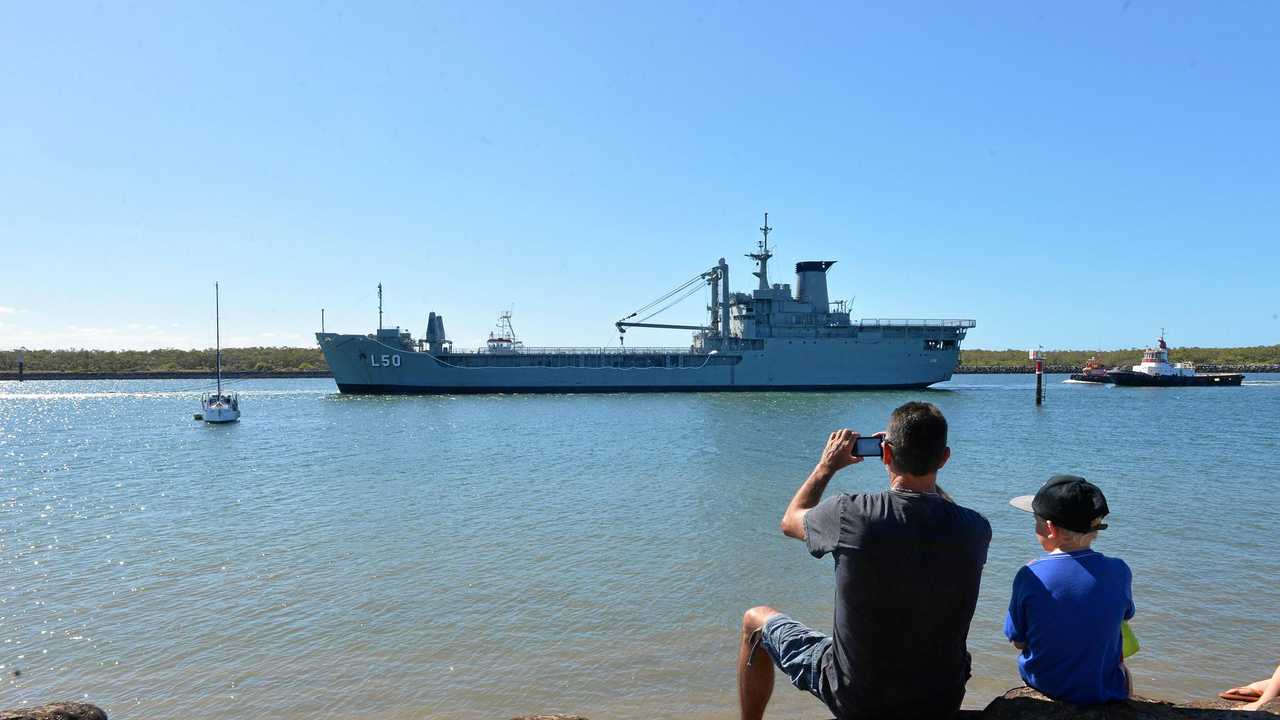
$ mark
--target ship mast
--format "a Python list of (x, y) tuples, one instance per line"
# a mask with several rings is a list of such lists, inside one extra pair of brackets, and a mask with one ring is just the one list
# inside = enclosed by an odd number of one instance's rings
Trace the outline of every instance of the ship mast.
[(759, 228), (764, 238), (758, 242), (758, 252), (746, 254), (748, 257), (754, 260), (758, 263), (758, 271), (752, 273), (759, 278), (759, 290), (769, 290), (769, 285), (767, 271), (767, 263), (769, 258), (773, 255), (770, 251), (768, 245), (768, 235), (772, 229), (768, 224), (768, 212), (764, 213), (764, 224)]
[(511, 320), (513, 312), (509, 310), (500, 313), (498, 327), (499, 337), (504, 337), (514, 342), (516, 338)]
[(217, 387), (217, 395), (221, 398), (221, 363), (220, 340), (220, 307), (219, 284), (215, 281), (215, 348)]

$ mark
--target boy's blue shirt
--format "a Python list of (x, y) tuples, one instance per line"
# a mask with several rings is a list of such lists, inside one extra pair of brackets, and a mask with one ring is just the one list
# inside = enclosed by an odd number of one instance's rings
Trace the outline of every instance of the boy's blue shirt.
[(1135, 613), (1131, 589), (1132, 575), (1128, 566), (1119, 558), (1109, 558), (1091, 549), (1067, 553), (1048, 553), (1021, 568), (1016, 575), (1004, 631), (1010, 641), (1027, 644), (1018, 659), (1020, 676), (1030, 686), (1055, 699), (1082, 704), (1099, 703), (1127, 698), (1127, 681), (1120, 665), (1122, 657), (1121, 621), (1131, 619)]

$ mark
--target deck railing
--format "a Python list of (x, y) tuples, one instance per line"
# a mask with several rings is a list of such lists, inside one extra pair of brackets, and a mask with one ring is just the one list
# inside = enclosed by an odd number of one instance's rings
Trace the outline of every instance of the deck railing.
[(864, 319), (858, 321), (854, 325), (860, 328), (889, 327), (925, 327), (972, 328), (976, 326), (976, 321), (971, 319)]
[(453, 349), (453, 354), (475, 354), (501, 356), (508, 355), (568, 354), (573, 355), (651, 355), (692, 354), (691, 346), (677, 347), (638, 347), (634, 348), (622, 347), (539, 347), (523, 346), (507, 351), (493, 352), (485, 348), (457, 348)]

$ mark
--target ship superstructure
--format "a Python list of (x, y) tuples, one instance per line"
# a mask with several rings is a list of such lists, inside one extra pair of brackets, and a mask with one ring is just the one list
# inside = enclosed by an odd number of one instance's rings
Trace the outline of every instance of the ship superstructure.
[[(341, 393), (460, 393), (810, 390), (920, 388), (950, 379), (959, 358), (960, 345), (974, 320), (851, 320), (847, 302), (828, 299), (827, 274), (835, 260), (797, 261), (795, 286), (769, 282), (769, 228), (767, 215), (756, 251), (747, 255), (756, 263), (757, 287), (749, 293), (730, 292), (729, 267), (725, 259), (615, 324), (622, 340), (630, 327), (693, 330), (692, 344), (681, 347), (554, 348), (525, 346), (515, 339), (509, 311), (483, 349), (456, 350), (445, 334), (443, 317), (432, 312), (421, 341), (399, 328), (381, 328), (372, 336), (318, 332), (317, 338)], [(648, 321), (682, 297), (705, 290), (711, 291), (706, 325), (665, 324)]]

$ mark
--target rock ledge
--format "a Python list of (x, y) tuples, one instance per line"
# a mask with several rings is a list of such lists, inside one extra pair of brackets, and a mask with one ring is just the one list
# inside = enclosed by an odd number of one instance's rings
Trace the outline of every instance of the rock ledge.
[[(981, 712), (966, 713), (967, 717), (985, 720), (1105, 720), (1243, 720), (1257, 715), (1243, 715), (1237, 710), (1243, 703), (1222, 700), (1200, 701), (1184, 704), (1178, 704), (1138, 697), (1124, 701), (1098, 706), (1081, 706), (1053, 701), (1031, 688), (1021, 687), (1009, 691), (994, 700)], [(1262, 712), (1266, 714), (1280, 713), (1280, 699), (1266, 705)]]
[(0, 710), (0, 720), (107, 720), (107, 715), (103, 710), (91, 704), (75, 702), (56, 702), (37, 707), (6, 710)]

